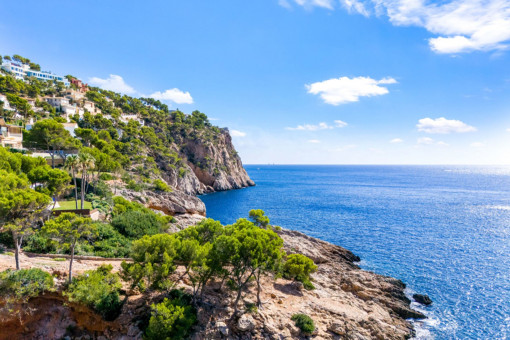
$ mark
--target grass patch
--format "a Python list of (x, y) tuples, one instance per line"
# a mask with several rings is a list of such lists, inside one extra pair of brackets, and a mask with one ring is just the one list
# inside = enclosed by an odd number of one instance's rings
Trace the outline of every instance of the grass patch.
[(4, 255), (13, 256), (14, 256), (14, 253), (12, 252), (5, 252)]
[[(58, 205), (59, 203), (60, 207), (55, 208), (55, 210), (75, 210), (76, 206), (74, 199), (69, 201), (58, 201)], [(92, 205), (91, 202), (85, 201), (84, 204), (84, 209), (92, 209)], [(80, 209), (81, 205), (81, 203), (82, 202), (78, 201), (78, 209)]]
[(66, 261), (66, 258), (59, 257), (51, 259), (54, 261), (60, 261), (58, 262), (65, 261)]

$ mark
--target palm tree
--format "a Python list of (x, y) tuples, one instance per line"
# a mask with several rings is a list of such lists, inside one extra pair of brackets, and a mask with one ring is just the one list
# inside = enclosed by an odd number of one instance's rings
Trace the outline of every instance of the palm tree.
[(81, 171), (81, 209), (85, 208), (84, 207), (85, 191), (85, 181), (87, 177), (87, 171), (91, 169), (95, 166), (95, 161), (94, 157), (90, 154), (85, 152), (78, 154), (78, 162), (79, 166), (78, 166)]
[(79, 159), (77, 155), (72, 155), (68, 156), (65, 163), (65, 167), (70, 170), (74, 181), (75, 191), (75, 206), (77, 210), (78, 208), (78, 188), (76, 178), (76, 170), (79, 166)]

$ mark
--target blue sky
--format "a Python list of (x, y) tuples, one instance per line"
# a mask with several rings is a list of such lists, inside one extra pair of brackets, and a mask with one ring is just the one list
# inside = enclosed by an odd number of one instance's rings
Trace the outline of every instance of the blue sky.
[(467, 0), (432, 2), (417, 0), (359, 0), (159, 1), (111, 1), (50, 1), (0, 2), (3, 14), (0, 23), (0, 55), (20, 54), (40, 63), (44, 69), (60, 74), (72, 74), (90, 83), (137, 96), (152, 95), (188, 113), (196, 109), (206, 113), (216, 125), (229, 127), (244, 163), (347, 164), (510, 164), (510, 3), (506, 0)]

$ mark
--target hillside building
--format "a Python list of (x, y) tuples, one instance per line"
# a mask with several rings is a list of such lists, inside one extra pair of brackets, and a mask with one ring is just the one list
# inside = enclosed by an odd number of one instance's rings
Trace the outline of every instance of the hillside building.
[(4, 70), (13, 74), (16, 77), (14, 78), (23, 80), (27, 77), (34, 77), (40, 80), (55, 80), (61, 82), (63, 82), (66, 87), (70, 86), (70, 82), (63, 76), (59, 76), (47, 71), (40, 71), (32, 70), (28, 64), (24, 64), (20, 62), (7, 60), (4, 60), (0, 68)]

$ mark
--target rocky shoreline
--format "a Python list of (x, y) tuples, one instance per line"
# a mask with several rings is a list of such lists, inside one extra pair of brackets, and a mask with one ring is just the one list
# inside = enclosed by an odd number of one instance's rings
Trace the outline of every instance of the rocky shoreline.
[[(193, 339), (302, 339), (310, 337), (301, 334), (289, 317), (296, 313), (308, 314), (315, 322), (316, 330), (310, 338), (318, 339), (408, 339), (414, 335), (414, 330), (407, 318), (424, 318), (424, 315), (410, 308), (410, 302), (404, 293), (405, 285), (399, 280), (360, 269), (355, 263), (359, 258), (350, 251), (296, 231), (282, 230), (278, 233), (284, 240), (284, 247), (288, 253), (301, 253), (313, 259), (318, 266), (318, 271), (312, 275), (315, 290), (307, 291), (300, 283), (279, 278), (266, 277), (263, 281), (262, 306), (256, 313), (245, 312), (240, 318), (233, 321), (229, 319), (232, 312), (231, 303), (234, 297), (234, 291), (226, 296), (218, 291), (219, 282), (212, 282), (207, 289), (204, 302), (198, 311), (198, 324), (195, 328)], [(0, 339), (52, 339), (64, 336), (70, 327), (75, 329), (76, 338), (119, 339), (142, 339), (140, 327), (151, 303), (161, 300), (160, 294), (128, 295), (120, 316), (114, 321), (97, 323), (94, 313), (86, 308), (68, 304), (57, 292), (33, 299), (30, 304), (34, 311), (23, 320), (23, 327), (15, 320), (1, 321), (0, 325), (3, 330)], [(96, 260), (79, 260), (80, 270), (92, 269), (105, 262)], [(255, 284), (248, 288), (244, 304), (253, 303), (255, 295)], [(36, 267), (51, 261), (27, 257), (26, 264)], [(190, 290), (189, 282), (180, 279), (176, 286)], [(60, 271), (56, 266), (66, 264), (56, 262), (53, 271)], [(176, 280), (183, 268), (179, 268), (175, 276)], [(52, 268), (42, 267), (47, 270)]]

